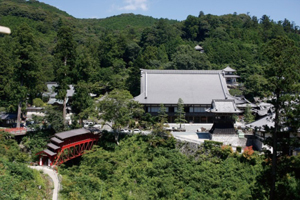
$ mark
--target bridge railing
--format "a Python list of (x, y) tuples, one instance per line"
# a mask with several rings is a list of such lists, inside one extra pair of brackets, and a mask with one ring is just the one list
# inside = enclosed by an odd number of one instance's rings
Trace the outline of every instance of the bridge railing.
[(26, 134), (27, 130), (27, 129), (23, 127), (21, 128), (8, 128), (0, 129), (0, 130), (11, 133), (11, 134), (16, 135), (22, 135)]

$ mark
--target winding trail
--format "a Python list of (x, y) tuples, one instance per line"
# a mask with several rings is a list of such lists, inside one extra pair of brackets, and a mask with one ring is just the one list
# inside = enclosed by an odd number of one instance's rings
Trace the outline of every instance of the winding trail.
[(60, 185), (57, 172), (54, 170), (46, 166), (29, 166), (30, 168), (38, 170), (42, 170), (45, 174), (48, 174), (51, 179), (52, 179), (54, 184), (53, 195), (52, 200), (58, 200), (58, 194), (60, 187)]

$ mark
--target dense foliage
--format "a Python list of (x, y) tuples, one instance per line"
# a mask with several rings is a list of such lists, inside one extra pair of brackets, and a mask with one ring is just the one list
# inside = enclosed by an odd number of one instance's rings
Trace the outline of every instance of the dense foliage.
[(16, 142), (10, 134), (0, 131), (0, 155), (1, 153), (0, 162), (0, 175), (1, 179), (0, 184), (0, 199), (5, 199), (9, 200), (18, 199), (32, 199), (30, 200), (39, 199), (50, 199), (46, 191), (47, 187), (46, 181), (38, 171), (29, 168), (23, 163), (29, 160), (28, 155), (25, 153), (21, 152)]
[[(79, 165), (67, 166), (62, 167), (59, 172), (63, 174), (63, 189), (61, 193), (64, 199), (96, 199), (100, 198), (111, 199), (242, 199), (267, 199), (269, 190), (267, 186), (270, 166), (261, 157), (255, 154), (251, 148), (240, 155), (233, 153), (231, 147), (225, 146), (199, 150), (196, 157), (187, 157), (174, 148), (175, 139), (160, 139), (155, 143), (152, 136), (146, 136), (136, 135), (120, 139), (120, 146), (115, 145), (113, 136), (105, 135), (98, 147), (94, 148), (92, 152), (84, 155)], [(283, 193), (288, 192), (293, 199), (298, 198), (296, 190), (299, 186), (299, 178), (295, 179), (296, 167), (300, 157), (286, 158), (285, 162), (281, 162), (281, 170), (280, 175), (286, 178), (281, 178), (278, 187), (278, 192)], [(285, 166), (290, 166), (285, 170)], [(286, 186), (282, 189), (282, 184)], [(290, 159), (291, 163), (286, 161)]]
[[(10, 26), (13, 35), (7, 36), (0, 35), (1, 56), (0, 71), (1, 82), (0, 91), (1, 99), (0, 106), (13, 111), (17, 110), (18, 95), (11, 95), (10, 87), (18, 66), (13, 56), (17, 49), (17, 28), (27, 24), (30, 28), (30, 33), (34, 36), (38, 51), (38, 63), (42, 68), (38, 75), (40, 82), (51, 81), (61, 81), (58, 70), (63, 68), (58, 59), (60, 59), (63, 30), (68, 34), (68, 38), (72, 38), (68, 44), (72, 44), (72, 55), (71, 62), (67, 63), (68, 71), (68, 80), (63, 79), (62, 82), (77, 84), (84, 82), (88, 91), (99, 95), (117, 88), (129, 90), (132, 96), (137, 96), (139, 92), (140, 69), (218, 69), (225, 68), (227, 64), (236, 69), (241, 76), (240, 82), (244, 82), (244, 86), (232, 93), (237, 95), (244, 94), (250, 98), (265, 95), (260, 89), (264, 88), (268, 83), (264, 76), (264, 69), (268, 61), (262, 53), (264, 44), (277, 36), (287, 37), (295, 42), (295, 46), (300, 47), (300, 39), (298, 27), (286, 19), (276, 22), (265, 15), (260, 18), (243, 14), (231, 14), (220, 16), (206, 15), (201, 11), (199, 16), (187, 16), (186, 20), (180, 21), (165, 19), (156, 19), (141, 15), (125, 14), (104, 19), (77, 19), (49, 5), (36, 1), (14, 0), (0, 0), (0, 8), (1, 25)], [(40, 96), (42, 87), (37, 87), (31, 94), (28, 103), (32, 104), (33, 99)], [(204, 53), (197, 52), (194, 48), (199, 43), (204, 49)], [(77, 113), (83, 115), (81, 110)]]
[[(81, 121), (89, 116), (90, 112), (95, 109), (89, 93), (103, 95), (109, 92), (113, 96), (115, 91), (122, 91), (124, 97), (138, 96), (140, 89), (140, 69), (221, 69), (229, 65), (237, 70), (242, 86), (230, 92), (235, 95), (245, 95), (249, 98), (268, 95), (275, 89), (274, 84), (289, 81), (299, 83), (298, 76), (282, 77), (279, 82), (274, 79), (280, 77), (281, 71), (298, 73), (286, 66), (290, 64), (298, 70), (300, 41), (299, 28), (286, 19), (276, 22), (264, 15), (260, 18), (243, 14), (229, 14), (221, 16), (206, 15), (201, 11), (198, 16), (189, 16), (183, 21), (178, 21), (128, 14), (102, 19), (77, 19), (49, 5), (33, 0), (0, 0), (0, 24), (11, 28), (12, 35), (0, 35), (0, 107), (4, 107), (7, 111), (17, 111), (18, 106), (24, 110), (25, 104), (34, 104), (37, 98), (43, 99), (44, 81), (58, 81), (61, 87), (56, 89), (59, 94), (58, 98), (66, 100), (65, 95), (69, 84), (73, 84), (76, 90), (72, 107), (77, 118)], [(84, 155), (80, 166), (65, 167), (61, 171), (64, 175), (64, 187), (62, 194), (65, 199), (97, 199), (101, 197), (118, 199), (122, 198), (129, 199), (238, 199), (268, 199), (271, 175), (269, 159), (263, 160), (248, 149), (240, 156), (232, 153), (230, 147), (217, 147), (208, 142), (205, 146), (213, 146), (209, 153), (200, 150), (197, 159), (185, 157), (175, 149), (173, 139), (166, 140), (163, 124), (166, 120), (163, 104), (158, 118), (159, 122), (152, 136), (135, 136), (122, 139), (119, 146), (105, 140), (89, 154)], [(28, 160), (27, 155), (20, 153), (16, 144), (5, 134), (1, 132), (0, 145), (0, 175), (4, 177), (4, 182), (0, 182), (0, 195), (14, 199), (27, 198), (27, 192), (33, 193), (32, 198), (39, 199), (44, 195), (42, 190), (35, 191), (37, 183), (44, 187), (44, 183), (39, 179), (37, 174), (20, 163)], [(276, 179), (276, 194), (279, 199), (283, 199), (283, 195), (291, 199), (299, 199), (299, 157), (281, 157), (278, 161)], [(40, 150), (50, 134), (43, 132), (37, 132), (33, 135), (28, 135), (23, 141), (26, 147), (32, 151), (32, 155)], [(47, 121), (55, 131), (64, 130), (63, 118), (58, 111), (49, 107)], [(294, 132), (299, 126), (299, 104), (297, 109), (291, 109), (287, 114)], [(293, 46), (293, 57), (289, 57), (291, 51), (284, 51), (280, 46), (267, 51), (280, 36), (280, 41), (286, 41)], [(153, 126), (154, 120), (148, 115), (144, 115), (140, 124), (146, 127)], [(128, 124), (129, 117), (125, 115), (125, 119), (120, 118), (118, 125)], [(203, 54), (193, 48), (199, 44), (205, 49)], [(285, 59), (274, 60), (270, 57), (280, 57), (281, 52)], [(6, 188), (13, 184), (10, 194), (5, 193)], [(279, 94), (290, 92), (281, 89)], [(114, 117), (109, 116), (105, 120), (109, 121)]]

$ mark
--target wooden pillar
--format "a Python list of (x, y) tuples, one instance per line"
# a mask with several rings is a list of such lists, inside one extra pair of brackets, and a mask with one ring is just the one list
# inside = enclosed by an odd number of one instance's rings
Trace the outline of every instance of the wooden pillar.
[(43, 165), (43, 161), (42, 160), (43, 156), (40, 156), (39, 159), (39, 165), (42, 166)]

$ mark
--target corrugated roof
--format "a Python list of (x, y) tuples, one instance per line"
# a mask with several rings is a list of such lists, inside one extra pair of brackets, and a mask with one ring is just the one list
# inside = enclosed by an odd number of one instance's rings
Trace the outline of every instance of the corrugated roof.
[(51, 156), (57, 155), (56, 154), (56, 153), (49, 150), (50, 149), (46, 149), (44, 150), (43, 151), (43, 152)]
[(64, 140), (64, 139), (76, 136), (85, 134), (90, 133), (91, 133), (91, 131), (87, 129), (83, 128), (79, 129), (78, 129), (66, 131), (58, 133), (57, 133), (54, 135), (60, 139)]
[(134, 99), (142, 104), (177, 104), (179, 97), (183, 100), (185, 104), (211, 104), (212, 99), (219, 99), (232, 98), (229, 94), (227, 87), (226, 81), (222, 74), (222, 70), (146, 70), (142, 69), (141, 86), (141, 94)]
[(63, 142), (63, 141), (55, 137), (52, 137), (50, 140), (58, 144), (64, 143)]
[(46, 145), (54, 150), (56, 150), (60, 148), (61, 147), (54, 145), (56, 144), (50, 143), (49, 143)]

